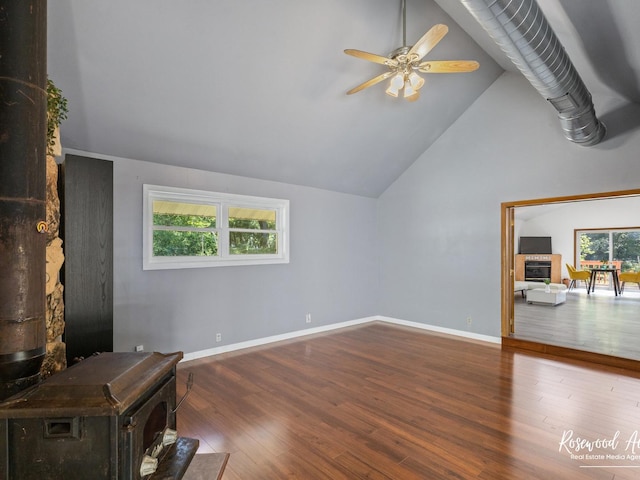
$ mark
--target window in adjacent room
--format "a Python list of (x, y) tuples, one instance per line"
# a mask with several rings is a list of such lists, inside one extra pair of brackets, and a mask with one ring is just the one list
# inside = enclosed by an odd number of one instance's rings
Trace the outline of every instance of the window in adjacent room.
[[(608, 265), (616, 269), (619, 273), (636, 271), (640, 270), (640, 228), (634, 227), (627, 228), (607, 228), (575, 230), (575, 250), (582, 269), (590, 270), (597, 269), (604, 264)], [(612, 277), (604, 273), (594, 275), (595, 287), (603, 287), (612, 288)]]
[(603, 263), (614, 264), (621, 272), (640, 270), (640, 228), (634, 227), (627, 228), (608, 228), (575, 230), (575, 249), (582, 268), (593, 268)]
[(289, 227), (288, 217), (289, 201), (285, 200), (148, 185), (143, 185), (144, 202), (143, 269), (159, 269), (282, 263), (289, 263), (288, 231)]

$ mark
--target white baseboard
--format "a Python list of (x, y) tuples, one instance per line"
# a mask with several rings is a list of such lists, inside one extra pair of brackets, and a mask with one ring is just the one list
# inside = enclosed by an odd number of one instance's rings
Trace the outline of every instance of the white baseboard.
[(187, 361), (210, 356), (268, 344), (277, 342), (329, 331), (370, 322), (377, 320), (377, 317), (368, 317), (360, 319), (354, 320), (318, 327), (301, 330), (262, 338), (223, 346), (185, 354), (182, 361)]
[(425, 324), (416, 322), (406, 321), (389, 317), (379, 316), (373, 316), (324, 326), (306, 329), (257, 339), (184, 354), (182, 361), (188, 361), (235, 351), (301, 337), (330, 331), (343, 328), (377, 321), (416, 328), (429, 331), (458, 336), (490, 343), (502, 343), (500, 338)]
[(446, 334), (456, 336), (464, 337), (470, 339), (491, 343), (501, 344), (501, 338), (481, 334), (442, 327), (432, 325), (386, 317), (377, 317), (377, 320), (399, 325)]

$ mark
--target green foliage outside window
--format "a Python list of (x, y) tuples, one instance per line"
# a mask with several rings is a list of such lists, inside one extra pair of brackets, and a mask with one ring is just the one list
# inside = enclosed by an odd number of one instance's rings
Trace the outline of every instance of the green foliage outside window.
[(241, 254), (277, 254), (277, 234), (273, 233), (247, 232), (232, 232), (230, 234), (230, 254), (236, 255)]
[(181, 226), (199, 228), (215, 228), (216, 224), (216, 218), (211, 216), (207, 216), (176, 214), (164, 214), (154, 213), (153, 218), (153, 224), (161, 226)]
[(640, 231), (620, 231), (612, 233), (613, 245), (613, 254), (614, 258), (622, 260), (622, 271), (640, 271)]
[(622, 261), (621, 271), (636, 271), (640, 270), (640, 231), (634, 230), (618, 230), (616, 231), (594, 232), (583, 232), (580, 236), (580, 256), (582, 260), (609, 261), (610, 257), (613, 261)]
[(609, 243), (609, 233), (584, 233), (580, 235), (581, 255), (581, 260), (592, 260), (601, 261), (606, 256), (608, 259)]
[(180, 231), (161, 230), (153, 232), (153, 256), (215, 256), (218, 252), (217, 240), (215, 234), (207, 232), (188, 232)]
[[(153, 230), (153, 256), (214, 256), (218, 254), (218, 239), (216, 233), (205, 229), (216, 228), (216, 218), (209, 216), (186, 215), (180, 214), (153, 214), (153, 226), (168, 227), (173, 228), (164, 230)], [(229, 253), (233, 255), (241, 255), (276, 254), (278, 245), (276, 232), (267, 232), (275, 229), (275, 221), (268, 221), (240, 218), (229, 218), (229, 225)], [(184, 231), (178, 227), (185, 227)]]
[[(277, 254), (277, 234), (268, 230), (276, 230), (275, 212), (266, 210), (234, 208), (230, 210), (235, 214), (229, 218), (229, 253), (233, 255), (272, 254)], [(265, 220), (245, 217), (254, 214), (262, 218), (272, 218), (272, 220)]]
[[(174, 227), (169, 230), (153, 230), (153, 256), (214, 256), (218, 254), (218, 243), (216, 233), (204, 229), (215, 228), (217, 218), (208, 216), (184, 215), (178, 214), (153, 214), (153, 226)], [(175, 227), (186, 227), (184, 230)]]

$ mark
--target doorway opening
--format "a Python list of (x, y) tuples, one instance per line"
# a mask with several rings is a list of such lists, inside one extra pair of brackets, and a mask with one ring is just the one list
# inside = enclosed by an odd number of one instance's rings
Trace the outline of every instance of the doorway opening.
[[(543, 352), (563, 357), (582, 360), (640, 371), (640, 361), (632, 359), (582, 350), (578, 348), (516, 338), (515, 334), (516, 324), (514, 303), (515, 297), (514, 287), (515, 275), (515, 248), (516, 240), (514, 236), (516, 212), (520, 207), (539, 206), (561, 206), (565, 204), (576, 202), (584, 202), (640, 196), (640, 189), (560, 197), (544, 198), (501, 203), (501, 331), (503, 347), (517, 350)], [(571, 255), (565, 255), (566, 262), (579, 266), (580, 255), (574, 248), (572, 261)]]

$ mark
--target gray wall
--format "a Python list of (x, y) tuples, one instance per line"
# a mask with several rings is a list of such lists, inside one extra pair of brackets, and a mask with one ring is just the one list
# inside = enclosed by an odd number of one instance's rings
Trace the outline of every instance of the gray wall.
[(609, 98), (596, 105), (596, 111), (608, 127), (609, 138), (598, 146), (587, 148), (576, 145), (564, 139), (555, 112), (526, 80), (517, 74), (505, 73), (476, 101), (472, 107), (379, 198), (379, 237), (381, 256), (380, 275), (381, 295), (378, 313), (395, 318), (492, 336), (500, 336), (500, 203), (509, 201), (640, 188), (640, 135), (638, 129), (639, 105), (624, 105), (617, 99)]
[[(310, 188), (123, 159), (114, 159), (114, 346), (116, 351), (131, 351), (136, 344), (143, 344), (146, 350), (196, 352), (222, 346), (375, 315), (375, 299), (378, 295), (377, 250), (375, 246), (376, 220), (376, 200)], [(142, 187), (144, 183), (286, 199), (290, 199), (291, 251), (290, 264), (142, 271)], [(305, 324), (305, 313), (312, 313), (312, 324)], [(222, 343), (215, 343), (215, 333), (222, 333)]]
[[(640, 107), (625, 105), (612, 98), (595, 107), (610, 129), (606, 142), (588, 149), (564, 140), (554, 111), (522, 77), (505, 72), (474, 105), (377, 200), (316, 189), (122, 159), (115, 159), (114, 244), (114, 343), (116, 350), (129, 350), (141, 342), (147, 350), (196, 352), (222, 346), (376, 315), (495, 337), (500, 335), (500, 202), (637, 188), (640, 184), (638, 158), (640, 135), (632, 120), (640, 118)], [(141, 249), (142, 183), (291, 199), (291, 264), (285, 265), (234, 267), (157, 271), (142, 271)], [(312, 313), (313, 324), (303, 323), (306, 312)], [(221, 344), (214, 343), (217, 332), (224, 336)]]

